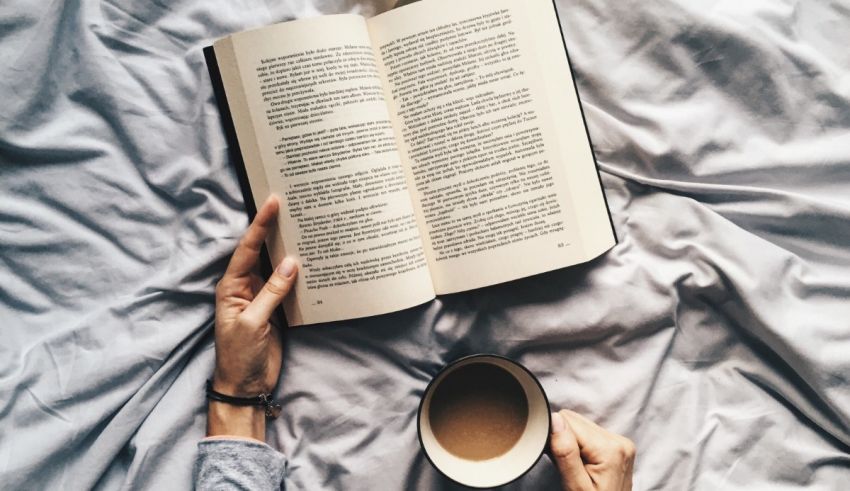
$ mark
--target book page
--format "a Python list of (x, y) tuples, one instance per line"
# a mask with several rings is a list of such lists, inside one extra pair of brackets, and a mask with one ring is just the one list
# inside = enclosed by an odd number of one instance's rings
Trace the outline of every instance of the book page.
[(408, 187), (364, 18), (352, 14), (295, 21), (237, 34), (214, 45), (255, 201), (260, 205), (271, 192), (280, 197), (279, 236), (268, 243), (274, 265), (287, 254), (296, 257), (300, 267), (294, 292), (283, 305), (290, 325), (310, 324), (375, 315), (411, 307), (435, 298)]
[(613, 246), (615, 242), (552, 3), (547, 0), (514, 1), (510, 0), (425, 0), (369, 19), (369, 27), (387, 89), (409, 181), (415, 189), (414, 201), (437, 294), (461, 291), (499, 283), (587, 261)]

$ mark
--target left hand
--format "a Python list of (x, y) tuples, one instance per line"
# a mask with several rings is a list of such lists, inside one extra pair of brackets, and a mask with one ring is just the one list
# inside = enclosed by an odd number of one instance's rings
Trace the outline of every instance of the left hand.
[[(277, 215), (279, 204), (276, 197), (271, 196), (258, 211), (255, 218), (240, 241), (222, 278), (216, 286), (215, 341), (216, 365), (213, 380), (214, 390), (231, 396), (250, 397), (272, 392), (278, 381), (282, 359), (282, 348), (279, 330), (268, 321), (279, 304), (292, 288), (297, 272), (295, 261), (286, 257), (265, 284), (253, 272), (262, 246)], [(208, 435), (219, 434), (246, 436), (264, 440), (265, 418), (257, 418), (255, 413), (262, 413), (262, 408), (230, 406), (210, 400)]]

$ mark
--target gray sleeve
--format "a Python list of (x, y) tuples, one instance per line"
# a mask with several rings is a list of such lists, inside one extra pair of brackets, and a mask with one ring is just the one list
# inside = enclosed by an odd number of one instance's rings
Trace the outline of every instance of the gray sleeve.
[(283, 479), (287, 463), (285, 456), (264, 443), (248, 440), (226, 439), (207, 439), (198, 443), (198, 455), (194, 470), (194, 478), (196, 489), (203, 491), (210, 490), (247, 490), (254, 491), (283, 489)]

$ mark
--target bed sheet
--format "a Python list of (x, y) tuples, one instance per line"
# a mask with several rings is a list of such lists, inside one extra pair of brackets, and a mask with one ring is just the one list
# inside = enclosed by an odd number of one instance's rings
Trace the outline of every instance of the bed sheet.
[[(437, 300), (425, 306), (382, 317), (286, 332), (284, 376), (278, 392), (286, 411), (270, 428), (270, 442), (289, 456), (288, 489), (455, 489), (433, 470), (418, 448), (414, 419), (419, 396), (432, 375), (446, 362), (472, 352), (495, 352), (518, 359), (540, 377), (554, 407), (570, 407), (637, 442), (636, 489), (841, 489), (850, 479), (850, 34), (850, 4), (845, 1), (557, 1), (561, 19), (620, 244), (590, 264)], [(389, 8), (391, 2), (287, 0), (133, 2), (128, 0), (43, 1), (5, 0), (0, 9), (0, 489), (189, 489), (196, 442), (205, 433), (203, 383), (212, 370), (213, 287), (247, 221), (200, 50), (215, 38), (246, 28), (323, 13), (358, 12), (368, 15)], [(558, 480), (545, 456), (531, 472), (508, 489), (554, 489)]]

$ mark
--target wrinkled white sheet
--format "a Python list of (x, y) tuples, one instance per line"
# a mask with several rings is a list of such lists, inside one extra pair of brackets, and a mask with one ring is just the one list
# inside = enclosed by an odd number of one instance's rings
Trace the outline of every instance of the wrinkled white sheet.
[[(378, 318), (291, 331), (286, 336), (285, 370), (279, 393), (286, 411), (271, 428), (271, 442), (290, 456), (289, 485), (297, 489), (454, 489), (433, 470), (418, 449), (414, 421), (418, 398), (429, 379), (446, 361), (481, 350), (514, 356), (540, 376), (554, 406), (572, 408), (635, 440), (638, 447), (636, 489), (843, 489), (850, 480), (850, 23), (848, 1), (561, 1), (557, 3), (620, 243), (595, 263), (440, 300), (427, 306)], [(213, 286), (246, 222), (201, 51), (215, 38), (254, 26), (321, 13), (381, 11), (391, 2), (231, 1), (4, 0), (0, 10), (0, 489), (186, 489), (205, 418), (202, 386), (212, 369)], [(553, 489), (557, 480), (546, 456), (513, 489)]]

